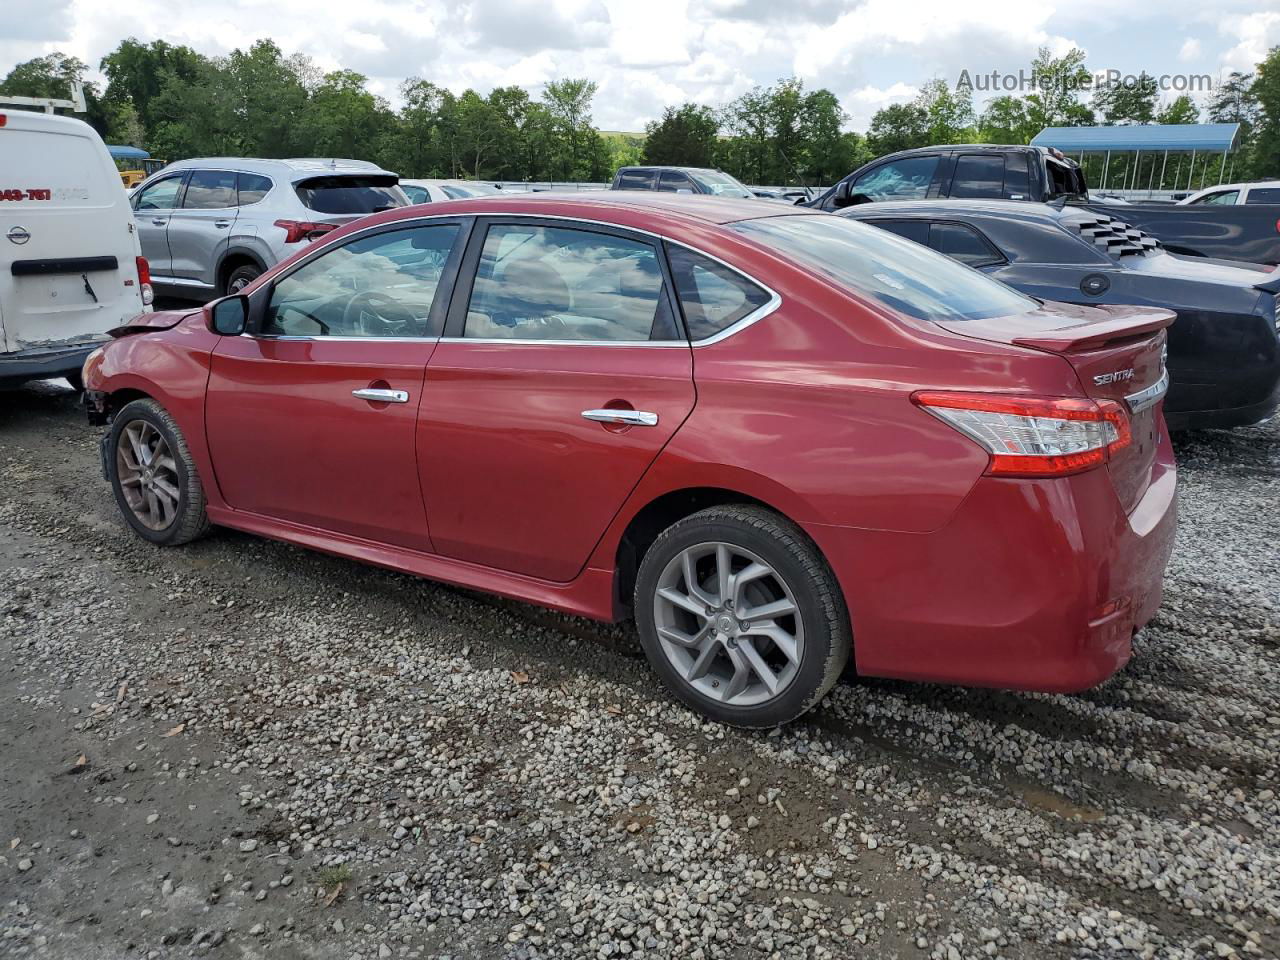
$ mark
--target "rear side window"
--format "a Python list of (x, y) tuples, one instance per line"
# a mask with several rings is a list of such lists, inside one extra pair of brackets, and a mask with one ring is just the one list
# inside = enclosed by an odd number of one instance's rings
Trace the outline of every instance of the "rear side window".
[(668, 245), (669, 260), (679, 300), (683, 311), (691, 340), (696, 341), (704, 340), (724, 331), (767, 304), (771, 298), (769, 293), (737, 272), (711, 259), (680, 246)]
[(198, 171), (193, 172), (189, 179), (183, 202), (183, 209), (222, 209), (236, 206), (237, 198), (237, 173), (221, 171)]
[(619, 173), (616, 184), (616, 189), (647, 190), (652, 189), (654, 181), (654, 170), (624, 170)]
[(273, 186), (273, 182), (267, 176), (243, 173), (239, 173), (238, 178), (238, 205), (244, 206), (256, 203), (263, 199)]
[(666, 192), (676, 192), (683, 190), (695, 192), (694, 184), (684, 173), (677, 171), (663, 171), (660, 176), (657, 189)]
[(1004, 198), (1018, 200), (1027, 200), (1031, 197), (1030, 174), (1028, 158), (1024, 152), (1005, 155)]
[(923, 245), (929, 245), (929, 221), (913, 220), (876, 219), (863, 221), (891, 232), (904, 238)]
[(940, 253), (973, 267), (988, 265), (999, 262), (1004, 259), (989, 242), (976, 230), (964, 224), (954, 223), (933, 223), (930, 228), (929, 245)]
[(294, 188), (300, 200), (307, 208), (319, 213), (363, 215), (407, 205), (406, 200), (397, 187), (397, 178), (392, 176), (368, 176), (328, 176), (311, 178), (297, 183)]
[(957, 158), (950, 194), (953, 198), (1001, 198), (1004, 194), (1004, 184), (1005, 164), (1003, 155), (963, 155)]
[(1246, 204), (1250, 205), (1255, 204), (1280, 204), (1280, 188), (1251, 188), (1246, 196)]
[(135, 209), (140, 210), (165, 209), (172, 209), (176, 207), (184, 175), (180, 174), (157, 181), (142, 189), (136, 198)]
[(1236, 205), (1239, 194), (1239, 190), (1230, 190), (1228, 191), (1220, 191), (1206, 195), (1194, 201), (1195, 204), (1218, 205)]

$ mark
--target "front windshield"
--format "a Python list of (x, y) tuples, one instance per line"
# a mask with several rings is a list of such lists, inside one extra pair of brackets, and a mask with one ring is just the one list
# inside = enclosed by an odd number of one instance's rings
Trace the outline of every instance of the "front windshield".
[(732, 177), (719, 171), (700, 170), (690, 172), (690, 176), (713, 195), (732, 197), (751, 198), (753, 195), (742, 184)]
[(774, 250), (803, 267), (817, 271), (853, 293), (875, 299), (894, 310), (918, 319), (936, 321), (970, 320), (1027, 313), (1038, 306), (1035, 301), (986, 276), (943, 255), (884, 230), (835, 215), (795, 215), (742, 221), (731, 225), (731, 229)]
[(451, 199), (460, 199), (493, 195), (497, 193), (497, 189), (488, 184), (478, 183), (470, 183), (466, 184), (442, 184), (441, 188)]

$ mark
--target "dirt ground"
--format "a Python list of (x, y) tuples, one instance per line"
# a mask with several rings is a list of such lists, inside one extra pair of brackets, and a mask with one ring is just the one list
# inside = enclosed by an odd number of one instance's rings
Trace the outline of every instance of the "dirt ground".
[(222, 530), (184, 549), (156, 550), (126, 530), (98, 468), (97, 438), (67, 388), (52, 381), (0, 396), (0, 957), (102, 958), (211, 956), (293, 958), (620, 956), (962, 958), (1280, 956), (1280, 682), (1280, 429), (1277, 424), (1180, 438), (1182, 527), (1161, 614), (1139, 639), (1134, 663), (1108, 684), (1078, 697), (1031, 695), (846, 678), (819, 711), (780, 732), (753, 735), (707, 724), (671, 702), (647, 668), (629, 629), (601, 626)]

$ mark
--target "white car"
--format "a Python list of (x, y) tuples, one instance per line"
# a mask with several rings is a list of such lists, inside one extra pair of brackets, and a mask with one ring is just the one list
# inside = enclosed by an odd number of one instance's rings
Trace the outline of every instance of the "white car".
[(1280, 180), (1218, 185), (1197, 192), (1176, 202), (1180, 205), (1203, 204), (1226, 205), (1241, 205), (1280, 204)]
[(0, 108), (0, 276), (0, 387), (38, 379), (64, 377), (79, 389), (81, 369), (87, 355), (108, 338), (107, 332), (149, 309), (152, 297), (148, 264), (143, 258), (129, 202), (116, 168), (100, 136), (87, 124), (72, 117)]
[(407, 179), (401, 178), (398, 184), (413, 205), (455, 199), (492, 195), (499, 192), (497, 188), (483, 182), (452, 179)]

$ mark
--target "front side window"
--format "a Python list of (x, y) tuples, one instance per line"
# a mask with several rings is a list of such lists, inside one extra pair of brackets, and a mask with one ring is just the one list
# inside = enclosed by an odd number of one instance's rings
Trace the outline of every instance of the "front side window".
[(172, 209), (176, 207), (179, 194), (183, 179), (183, 175), (175, 175), (156, 182), (142, 189), (137, 198), (135, 209), (143, 210)]
[(954, 198), (999, 198), (1003, 197), (1005, 165), (1003, 155), (963, 155), (957, 158), (950, 194)]
[(904, 219), (877, 219), (863, 221), (874, 225), (917, 243), (928, 245), (929, 241), (929, 222), (924, 220)]
[(1217, 205), (1232, 205), (1236, 204), (1239, 194), (1239, 190), (1232, 190), (1228, 191), (1220, 191), (1206, 195), (1193, 202), (1198, 204)]
[(237, 180), (238, 202), (239, 206), (247, 206), (261, 201), (272, 188), (273, 182), (266, 176), (244, 173), (240, 173)]
[(428, 190), (424, 187), (401, 182), (399, 185), (400, 188), (408, 198), (411, 204), (421, 204), (430, 202), (431, 198)]
[(844, 217), (793, 215), (744, 221), (731, 225), (731, 229), (781, 254), (806, 271), (822, 275), (854, 295), (871, 298), (900, 313), (922, 320), (953, 321), (1025, 314), (1036, 308), (1036, 302), (1004, 285), (931, 250), (890, 233)]
[(767, 304), (771, 298), (769, 293), (737, 272), (716, 261), (683, 247), (668, 245), (669, 260), (678, 296), (691, 339), (695, 342), (706, 339), (724, 331)]
[(579, 229), (516, 224), (489, 226), (481, 253), (464, 329), (464, 337), (501, 340), (630, 341), (671, 340), (677, 337), (656, 248), (647, 242)]
[(653, 188), (654, 182), (654, 170), (633, 169), (631, 170), (624, 170), (619, 173), (617, 180), (616, 188), (626, 190), (649, 190)]
[(684, 173), (677, 171), (663, 171), (660, 176), (657, 189), (666, 192), (676, 192), (683, 190), (690, 192), (695, 192), (693, 183)]
[(397, 178), (393, 176), (361, 175), (356, 176), (343, 175), (315, 177), (297, 183), (294, 188), (301, 202), (312, 211), (329, 214), (368, 214), (406, 205), (407, 199), (397, 186)]
[(276, 282), (266, 312), (263, 334), (274, 336), (329, 337), (431, 337), (440, 334), (430, 322), (431, 306), (460, 227), (455, 224), (436, 224), (374, 234), (331, 249)]
[(875, 201), (895, 199), (922, 199), (926, 197), (939, 162), (938, 156), (908, 158), (884, 164), (862, 175), (851, 185), (850, 194), (862, 194)]
[(989, 242), (974, 229), (964, 224), (943, 222), (931, 224), (929, 245), (939, 252), (969, 266), (976, 267), (997, 263), (1003, 259)]
[(1280, 204), (1280, 188), (1259, 188), (1255, 187), (1250, 189), (1247, 194), (1245, 202), (1247, 205), (1260, 204)]
[(237, 198), (237, 174), (233, 172), (197, 170), (193, 172), (189, 179), (183, 201), (183, 209), (224, 209), (236, 206)]
[(719, 171), (707, 170), (700, 170), (693, 173), (692, 177), (709, 193), (718, 196), (741, 198), (751, 198), (755, 196), (733, 177)]

